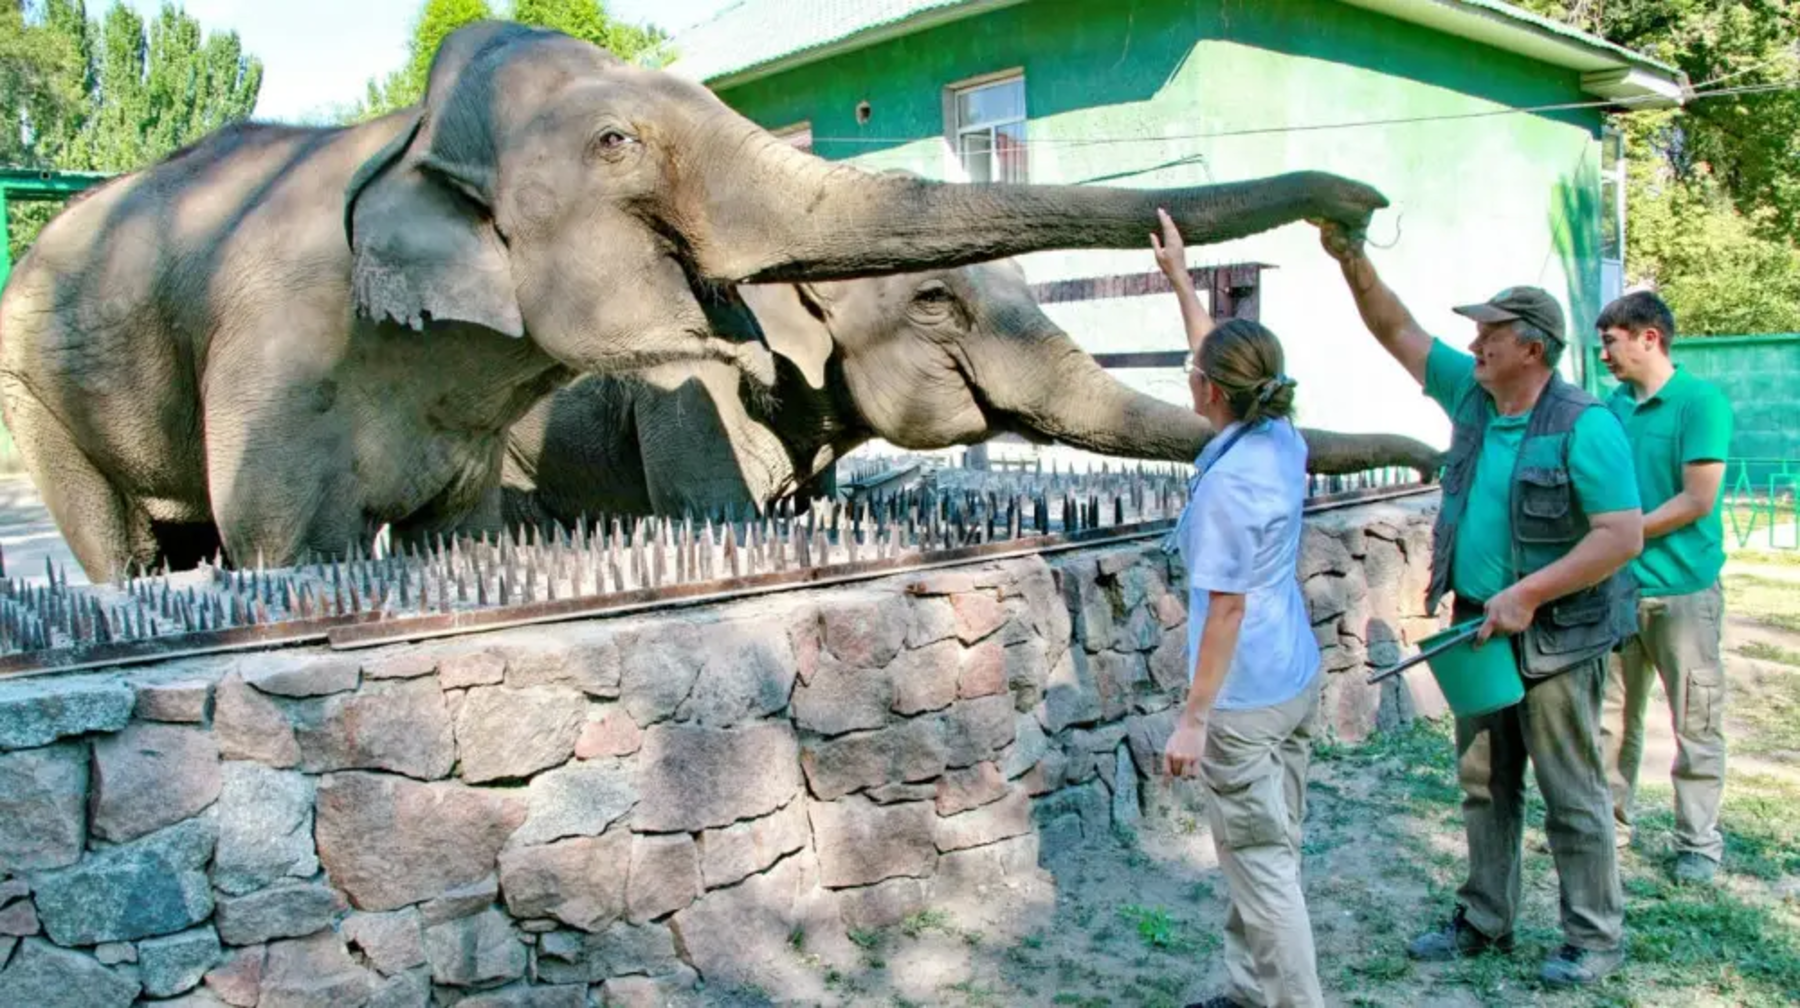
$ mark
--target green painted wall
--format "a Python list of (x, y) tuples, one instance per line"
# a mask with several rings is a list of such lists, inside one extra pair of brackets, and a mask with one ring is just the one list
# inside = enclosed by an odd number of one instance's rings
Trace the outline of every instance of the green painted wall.
[[(1674, 362), (1696, 375), (1716, 384), (1733, 406), (1734, 429), (1730, 452), (1734, 458), (1800, 461), (1800, 334), (1772, 334), (1740, 337), (1703, 337), (1677, 340), (1670, 349)], [(1593, 366), (1599, 395), (1609, 395), (1619, 385), (1596, 359)], [(1782, 470), (1780, 466), (1752, 465), (1750, 475), (1759, 489), (1765, 488), (1769, 472)]]
[[(720, 91), (723, 100), (770, 129), (810, 120), (817, 154), (879, 168), (902, 167), (937, 178), (954, 177), (954, 162), (942, 137), (944, 85), (1019, 66), (1026, 78), (1031, 180), (1153, 187), (1228, 181), (1298, 169), (1325, 169), (1370, 182), (1394, 201), (1372, 228), (1377, 265), (1427, 328), (1462, 346), (1473, 329), (1448, 306), (1478, 300), (1511, 283), (1538, 283), (1562, 299), (1583, 339), (1598, 308), (1598, 116), (1590, 111), (1505, 115), (1352, 128), (1279, 131), (1279, 127), (1490, 113), (1508, 108), (1583, 101), (1576, 74), (1328, 0), (1121, 0), (1103, 5), (1070, 0), (1030, 1)], [(1263, 320), (1285, 341), (1305, 423), (1349, 430), (1404, 430), (1446, 445), (1449, 425), (1364, 332), (1334, 263), (1319, 249), (1314, 228), (1296, 225), (1238, 242), (1190, 250), (1193, 264), (1251, 260), (1276, 266), (1265, 273)], [(1172, 295), (1050, 306), (1046, 310), (1093, 352), (1183, 348)], [(1146, 239), (1142, 252), (1042, 253), (1023, 260), (1032, 281), (1154, 269)], [(1187, 400), (1180, 372), (1121, 371), (1126, 380), (1179, 403)], [(866, 99), (873, 113), (867, 125), (855, 122), (855, 107)]]

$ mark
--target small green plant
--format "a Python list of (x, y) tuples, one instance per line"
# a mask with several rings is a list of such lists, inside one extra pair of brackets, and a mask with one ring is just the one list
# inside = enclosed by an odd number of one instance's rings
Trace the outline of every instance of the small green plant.
[(1140, 939), (1150, 948), (1165, 951), (1175, 951), (1193, 948), (1193, 942), (1183, 934), (1183, 925), (1161, 908), (1146, 908), (1134, 905), (1119, 908), (1119, 915), (1134, 927)]
[(806, 934), (803, 927), (796, 926), (790, 933), (788, 937), (788, 944), (795, 952), (804, 952), (806, 944)]
[(860, 948), (866, 950), (872, 949), (879, 945), (882, 936), (878, 931), (851, 928), (848, 932), (848, 937), (851, 942)]
[(946, 912), (936, 909), (926, 909), (904, 919), (900, 927), (903, 934), (910, 938), (917, 938), (931, 930), (950, 931), (952, 922)]

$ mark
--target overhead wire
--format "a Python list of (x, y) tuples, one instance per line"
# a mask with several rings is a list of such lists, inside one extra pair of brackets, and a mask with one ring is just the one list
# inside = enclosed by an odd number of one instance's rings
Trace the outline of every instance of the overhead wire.
[[(1491, 109), (1467, 112), (1308, 124), (1242, 128), (1195, 133), (1129, 137), (1027, 138), (1013, 142), (1023, 145), (1074, 147), (1142, 143), (1162, 144), (1177, 140), (1219, 139), (1246, 136), (1311, 132), (1477, 119), (1503, 116), (1646, 104), (1656, 99), (1644, 97), (1593, 100)], [(1800, 89), (1800, 78), (1694, 92), (1686, 98), (1688, 102), (1735, 95), (1763, 93)], [(887, 145), (914, 143), (932, 137), (829, 137), (813, 136), (812, 143), (878, 144)]]

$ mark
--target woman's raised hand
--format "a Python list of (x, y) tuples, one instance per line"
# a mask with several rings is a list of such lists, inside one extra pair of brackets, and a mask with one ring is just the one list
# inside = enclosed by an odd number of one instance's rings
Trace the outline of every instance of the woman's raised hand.
[(1161, 226), (1161, 235), (1151, 234), (1150, 239), (1156, 261), (1163, 273), (1173, 282), (1178, 283), (1188, 280), (1184, 241), (1177, 227), (1164, 209), (1159, 208), (1157, 212)]

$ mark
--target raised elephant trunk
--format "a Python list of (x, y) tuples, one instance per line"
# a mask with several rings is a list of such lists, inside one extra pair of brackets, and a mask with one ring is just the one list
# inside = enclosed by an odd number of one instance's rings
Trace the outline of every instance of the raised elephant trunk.
[(741, 282), (828, 280), (962, 265), (1051, 249), (1141, 248), (1158, 224), (1156, 209), (1166, 208), (1191, 244), (1210, 244), (1246, 236), (1308, 218), (1326, 218), (1361, 230), (1374, 210), (1388, 205), (1384, 197), (1368, 186), (1323, 172), (1301, 172), (1212, 186), (1157, 190), (1055, 185), (947, 184), (899, 174), (873, 174), (857, 167), (826, 162), (758, 131), (728, 138), (731, 155), (720, 154), (730, 178), (708, 188), (704, 233), (688, 235), (700, 270), (713, 279)]

